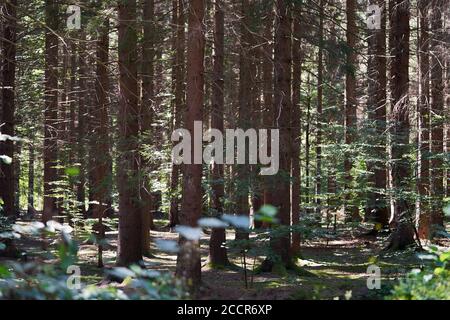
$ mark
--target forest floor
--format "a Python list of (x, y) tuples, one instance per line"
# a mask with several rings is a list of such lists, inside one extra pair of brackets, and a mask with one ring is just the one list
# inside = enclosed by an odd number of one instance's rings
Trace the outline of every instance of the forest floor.
[[(420, 266), (421, 262), (413, 250), (398, 252), (383, 251), (387, 238), (387, 234), (381, 234), (377, 237), (363, 235), (368, 230), (361, 226), (357, 227), (340, 224), (332, 237), (312, 239), (302, 243), (301, 258), (297, 260), (297, 265), (301, 267), (302, 272), (290, 271), (282, 275), (252, 272), (262, 261), (264, 257), (247, 258), (247, 288), (240, 256), (231, 252), (229, 257), (235, 268), (217, 270), (210, 268), (206, 260), (208, 255), (208, 234), (201, 238), (201, 242), (203, 286), (199, 298), (204, 299), (265, 299), (269, 300), (282, 299), (382, 299), (405, 273), (416, 267)], [(78, 264), (81, 268), (82, 281), (88, 284), (99, 283), (104, 279), (104, 270), (96, 267), (97, 257), (97, 247), (85, 241), (79, 245)], [(38, 238), (22, 238), (17, 241), (17, 247), (27, 253), (28, 260), (45, 263), (51, 263), (55, 260), (49, 260), (47, 252), (42, 249), (42, 241)], [(176, 264), (176, 254), (159, 251), (152, 242), (152, 257), (145, 259), (147, 267), (156, 270), (174, 272)], [(117, 231), (111, 231), (106, 234), (108, 243), (103, 254), (106, 269), (114, 266), (117, 243)], [(151, 231), (151, 239), (178, 240), (178, 234), (163, 227), (168, 220), (156, 220), (156, 230)], [(379, 266), (381, 271), (381, 289), (369, 290), (367, 286), (368, 273), (367, 268), (372, 264)], [(227, 235), (228, 239), (235, 238), (231, 229)], [(78, 234), (74, 234), (75, 240)]]

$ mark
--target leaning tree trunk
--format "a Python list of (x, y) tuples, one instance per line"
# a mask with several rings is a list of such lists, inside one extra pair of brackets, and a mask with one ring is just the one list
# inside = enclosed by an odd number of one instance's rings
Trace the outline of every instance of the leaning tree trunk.
[(120, 0), (118, 4), (119, 30), (118, 44), (119, 48), (119, 105), (119, 113), (118, 117), (119, 127), (119, 136), (118, 149), (119, 153), (118, 172), (119, 212), (119, 231), (118, 244), (117, 265), (124, 266), (139, 262), (142, 258), (142, 249), (141, 212), (139, 202), (139, 190), (138, 177), (139, 173), (138, 160), (138, 145), (139, 123), (137, 71), (137, 45), (136, 22), (136, 0)]
[[(203, 0), (190, 0), (188, 11), (188, 34), (187, 59), (188, 63), (187, 68), (187, 110), (185, 118), (185, 126), (192, 136), (194, 132), (194, 122), (203, 120), (204, 72), (205, 32), (203, 22), (205, 11), (205, 5)], [(195, 227), (201, 214), (202, 206), (202, 188), (201, 184), (202, 172), (202, 164), (196, 164), (186, 164), (183, 175), (183, 192), (180, 216), (180, 224)], [(199, 288), (201, 277), (201, 265), (199, 247), (199, 242), (196, 240), (188, 240), (180, 235), (180, 244), (182, 248), (178, 254), (176, 274), (184, 279), (190, 288), (192, 292)], [(191, 159), (194, 159), (194, 140), (192, 140), (191, 155)]]

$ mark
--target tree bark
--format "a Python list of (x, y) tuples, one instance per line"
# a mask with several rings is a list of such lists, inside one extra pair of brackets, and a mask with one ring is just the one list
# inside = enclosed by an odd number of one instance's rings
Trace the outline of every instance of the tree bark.
[[(350, 149), (352, 144), (355, 142), (357, 129), (356, 125), (357, 117), (357, 105), (355, 89), (356, 89), (356, 41), (357, 37), (356, 14), (356, 0), (346, 0), (346, 6), (347, 26), (346, 31), (347, 47), (346, 65), (345, 90), (346, 94), (345, 115), (345, 145)], [(351, 172), (353, 165), (351, 152), (347, 152), (345, 156), (344, 166), (345, 170), (345, 188), (346, 200), (345, 202), (347, 218), (353, 221), (357, 221), (360, 220), (358, 208), (354, 203), (351, 195), (352, 183), (353, 178)]]
[[(152, 129), (152, 125), (154, 118), (153, 112), (154, 104), (154, 62), (155, 52), (154, 48), (155, 44), (155, 6), (153, 0), (145, 0), (143, 10), (143, 30), (142, 61), (142, 93), (140, 109), (140, 133), (142, 136), (142, 143), (151, 144), (153, 136)], [(140, 183), (140, 193), (142, 209), (142, 253), (146, 256), (150, 256), (150, 230), (153, 226), (152, 205), (151, 187), (149, 174), (152, 170), (152, 164), (148, 160), (141, 156), (140, 160), (142, 180)]]
[[(300, 165), (301, 141), (301, 106), (300, 102), (301, 92), (301, 82), (302, 62), (301, 45), (302, 41), (301, 26), (301, 5), (295, 2), (293, 10), (294, 15), (293, 20), (293, 35), (292, 58), (293, 69), (292, 82), (292, 110), (291, 123), (292, 163), (291, 174), (292, 178), (291, 199), (291, 217), (292, 225), (296, 225), (300, 222), (301, 176)], [(297, 256), (300, 252), (300, 234), (294, 231), (292, 235), (291, 252), (293, 256)]]
[[(214, 5), (215, 10), (214, 17), (214, 45), (213, 68), (213, 79), (211, 103), (212, 104), (211, 121), (211, 128), (216, 129), (223, 133), (224, 129), (224, 35), (224, 13), (222, 0), (217, 0)], [(213, 228), (211, 235), (209, 247), (209, 261), (212, 267), (229, 265), (227, 251), (224, 245), (226, 238), (226, 230), (223, 228)], [(223, 214), (224, 186), (224, 164), (213, 163), (211, 168), (212, 190), (212, 208), (215, 214), (219, 217)]]
[(419, 64), (419, 96), (418, 101), (419, 139), (419, 152), (418, 156), (419, 162), (419, 169), (418, 190), (420, 197), (419, 217), (417, 218), (419, 236), (422, 238), (429, 238), (430, 232), (430, 205), (429, 201), (430, 191), (430, 123), (430, 72), (429, 74), (430, 62), (429, 49), (430, 45), (429, 34), (430, 30), (429, 25), (429, 1), (425, 0), (420, 0), (418, 4), (419, 14), (418, 56)]
[[(95, 154), (93, 157), (94, 164), (92, 197), (94, 202), (93, 207), (93, 218), (98, 218), (97, 233), (100, 242), (105, 237), (102, 220), (105, 216), (108, 209), (108, 194), (110, 179), (108, 175), (109, 159), (109, 141), (108, 126), (109, 122), (108, 117), (109, 101), (108, 97), (109, 87), (108, 64), (109, 42), (109, 22), (107, 17), (99, 29), (99, 35), (96, 44), (96, 75), (95, 88), (96, 106), (92, 113), (93, 116), (91, 120), (94, 139), (94, 148)], [(103, 264), (101, 255), (102, 251), (102, 244), (98, 243), (99, 252), (98, 259), (98, 266), (102, 268)]]
[[(291, 96), (291, 67), (292, 62), (291, 39), (291, 9), (289, 1), (283, 0), (277, 0), (276, 5), (276, 16), (274, 58), (274, 110), (275, 128), (279, 129), (280, 159), (279, 171), (275, 178), (277, 197), (273, 197), (273, 204), (278, 210), (278, 218), (281, 225), (286, 227), (290, 225), (290, 213), (291, 209), (290, 192), (291, 146), (291, 111), (292, 107)], [(271, 247), (275, 254), (279, 256), (279, 262), (285, 267), (290, 267), (292, 263), (290, 248), (290, 234), (279, 236), (271, 238)], [(275, 266), (275, 261), (271, 261), (270, 256), (266, 261), (272, 264), (271, 269)]]
[[(188, 11), (188, 30), (187, 63), (187, 111), (185, 115), (185, 126), (192, 136), (194, 132), (194, 122), (203, 120), (204, 73), (205, 32), (203, 22), (205, 11), (205, 5), (203, 0), (190, 0)], [(202, 176), (202, 164), (186, 164), (183, 175), (183, 192), (181, 209), (180, 214), (180, 224), (195, 227), (201, 214), (202, 206), (201, 180)], [(194, 241), (188, 240), (180, 236), (180, 243), (182, 248), (178, 254), (176, 274), (184, 279), (193, 292), (199, 287), (201, 279), (201, 269), (199, 247), (198, 241)], [(191, 159), (194, 159), (194, 140), (192, 140), (192, 149)]]
[[(0, 113), (0, 130), (1, 134), (14, 136), (15, 112), (15, 82), (16, 60), (17, 17), (16, 12), (17, 0), (12, 0), (4, 2), (2, 10), (2, 22), (3, 26), (1, 44), (3, 55), (1, 59), (2, 67), (1, 90), (2, 100), (2, 109)], [(8, 139), (0, 143), (0, 156), (6, 156), (12, 158), (12, 163), (0, 160), (0, 197), (3, 201), (3, 214), (7, 216), (13, 216), (15, 213), (15, 179), (14, 164), (19, 160), (14, 158), (14, 146), (12, 140)]]
[(119, 143), (118, 147), (119, 153), (118, 179), (119, 201), (119, 231), (118, 244), (117, 265), (124, 266), (140, 262), (142, 258), (142, 225), (141, 210), (139, 202), (139, 187), (138, 146), (139, 124), (137, 69), (137, 45), (136, 22), (136, 0), (119, 0), (118, 6), (119, 30), (119, 85), (120, 89), (119, 96)]
[(431, 26), (433, 37), (430, 50), (432, 51), (430, 71), (431, 77), (431, 113), (433, 116), (431, 119), (431, 151), (432, 155), (431, 166), (431, 185), (432, 207), (431, 222), (433, 229), (444, 227), (444, 217), (442, 209), (443, 208), (444, 188), (443, 180), (444, 176), (443, 162), (444, 150), (444, 97), (443, 68), (444, 64), (443, 31), (442, 12), (444, 8), (444, 3), (448, 3), (442, 0), (434, 0), (431, 2), (432, 8)]
[(55, 33), (58, 29), (59, 14), (58, 5), (55, 0), (46, 0), (45, 5), (45, 20), (46, 24), (45, 35), (45, 88), (44, 92), (45, 96), (44, 127), (44, 153), (43, 157), (44, 165), (44, 203), (42, 219), (45, 222), (51, 219), (56, 212), (56, 200), (53, 183), (57, 181), (57, 127), (58, 105), (58, 37)]
[[(368, 98), (367, 105), (370, 130), (369, 138), (371, 143), (369, 153), (374, 160), (368, 162), (368, 171), (370, 172), (369, 185), (374, 190), (370, 192), (366, 210), (366, 220), (373, 221), (381, 227), (387, 226), (389, 221), (389, 208), (386, 196), (387, 178), (387, 152), (386, 145), (387, 141), (386, 130), (386, 93), (387, 79), (386, 74), (387, 70), (386, 61), (386, 0), (377, 0), (376, 4), (381, 8), (381, 29), (369, 30), (369, 41), (368, 94)], [(377, 226), (374, 230), (378, 230)]]
[[(176, 37), (175, 52), (174, 81), (175, 90), (174, 105), (174, 125), (175, 129), (180, 127), (181, 123), (185, 98), (184, 73), (185, 75), (185, 23), (184, 4), (182, 0), (176, 0), (177, 2)], [(180, 201), (178, 193), (181, 169), (180, 165), (172, 164), (172, 173), (170, 179), (170, 187), (171, 197), (169, 217), (169, 226), (173, 227), (179, 223), (179, 203)]]
[(389, 3), (390, 22), (391, 30), (389, 41), (390, 45), (390, 55), (392, 58), (390, 65), (390, 84), (392, 104), (392, 122), (392, 184), (395, 193), (394, 204), (394, 213), (392, 223), (395, 229), (391, 236), (390, 242), (387, 247), (394, 250), (401, 250), (414, 243), (414, 230), (411, 221), (412, 206), (407, 194), (409, 190), (409, 180), (411, 176), (410, 160), (407, 158), (410, 151), (409, 140), (410, 129), (409, 116), (409, 74), (408, 70), (409, 64), (409, 56), (410, 50), (409, 46), (410, 30), (409, 24), (410, 12), (410, 5), (409, 1), (399, 0), (394, 0)]

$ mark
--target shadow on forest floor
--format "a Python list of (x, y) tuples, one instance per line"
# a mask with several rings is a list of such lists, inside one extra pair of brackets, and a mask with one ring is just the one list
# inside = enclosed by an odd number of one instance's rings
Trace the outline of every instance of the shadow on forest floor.
[[(351, 299), (382, 299), (392, 285), (407, 272), (421, 263), (414, 251), (397, 252), (382, 252), (387, 236), (375, 238), (361, 236), (365, 231), (362, 227), (356, 231), (341, 225), (333, 239), (319, 238), (302, 243), (301, 257), (296, 263), (311, 276), (301, 275), (290, 270), (284, 277), (271, 273), (252, 274), (253, 268), (261, 263), (264, 257), (252, 258), (247, 260), (248, 288), (245, 287), (244, 274), (240, 257), (230, 252), (229, 259), (237, 268), (217, 270), (209, 268), (207, 261), (209, 236), (205, 235), (201, 240), (203, 288), (200, 293), (199, 299)], [(82, 274), (82, 281), (89, 283), (99, 283), (103, 278), (103, 270), (96, 267), (97, 257), (97, 249), (95, 245), (85, 242), (79, 245), (79, 264)], [(147, 267), (156, 270), (174, 272), (176, 264), (176, 255), (160, 251), (152, 244), (151, 252), (154, 256), (144, 259)], [(52, 263), (46, 251), (42, 249), (42, 240), (35, 238), (21, 238), (17, 244), (20, 249), (26, 251), (29, 260), (45, 263)], [(106, 233), (108, 242), (103, 253), (105, 267), (114, 267), (117, 242), (117, 230)], [(381, 268), (381, 280), (382, 288), (378, 290), (368, 290), (367, 285), (367, 267), (373, 263)], [(151, 230), (152, 239), (178, 240), (178, 234), (160, 227), (156, 230)], [(158, 220), (157, 227), (165, 224), (166, 220)], [(235, 236), (229, 230), (226, 238), (231, 239)]]

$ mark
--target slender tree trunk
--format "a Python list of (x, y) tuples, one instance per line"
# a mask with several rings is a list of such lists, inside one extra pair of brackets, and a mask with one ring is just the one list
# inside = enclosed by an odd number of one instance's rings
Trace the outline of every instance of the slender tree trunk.
[[(143, 27), (144, 35), (142, 53), (142, 94), (140, 110), (140, 132), (142, 136), (142, 142), (149, 144), (152, 142), (153, 135), (151, 126), (154, 118), (153, 114), (154, 90), (154, 60), (155, 52), (154, 48), (155, 42), (155, 9), (153, 0), (145, 0), (143, 11)], [(152, 168), (152, 164), (141, 155), (140, 164), (141, 164), (142, 180), (140, 186), (140, 194), (142, 205), (142, 241), (143, 255), (150, 256), (150, 230), (153, 226), (151, 189), (149, 173)]]
[[(182, 0), (177, 0), (177, 10), (176, 43), (176, 50), (174, 78), (175, 93), (174, 104), (174, 124), (175, 130), (181, 126), (181, 121), (183, 113), (183, 108), (185, 97), (184, 75), (185, 67), (184, 69), (185, 61), (185, 23), (184, 4)], [(179, 165), (172, 164), (172, 171), (170, 183), (171, 200), (170, 204), (169, 221), (169, 226), (173, 227), (179, 223), (179, 201), (180, 203), (178, 192), (180, 178), (181, 168)]]
[[(387, 69), (386, 62), (386, 0), (378, 0), (377, 4), (381, 9), (381, 28), (369, 31), (369, 67), (368, 72), (369, 76), (368, 91), (368, 100), (367, 104), (369, 125), (370, 125), (370, 138), (371, 144), (369, 152), (373, 161), (368, 163), (368, 169), (371, 174), (369, 178), (369, 185), (376, 190), (370, 192), (366, 212), (366, 220), (370, 220), (382, 227), (387, 226), (389, 221), (389, 208), (386, 196), (387, 178), (387, 170), (386, 165), (387, 159), (386, 138), (386, 92), (387, 80), (386, 73)], [(378, 230), (377, 226), (374, 230)]]
[[(252, 90), (255, 78), (254, 69), (254, 52), (253, 48), (254, 40), (251, 32), (253, 28), (251, 18), (251, 14), (253, 14), (254, 0), (241, 0), (240, 42), (239, 63), (239, 89), (238, 127), (247, 130), (251, 125), (250, 115), (253, 108)], [(249, 216), (250, 207), (249, 206), (249, 191), (250, 173), (251, 167), (247, 164), (238, 164), (236, 168), (236, 190), (237, 214)], [(236, 239), (241, 240), (248, 239), (248, 233), (244, 232), (236, 231)]]
[(319, 41), (318, 54), (317, 77), (317, 101), (316, 142), (316, 177), (315, 181), (316, 207), (316, 212), (319, 217), (321, 213), (322, 176), (322, 134), (323, 90), (323, 57), (324, 35), (323, 37), (324, 29), (324, 1), (320, 0), (319, 5), (319, 29), (318, 33)]
[(431, 151), (433, 157), (431, 161), (431, 185), (432, 209), (431, 222), (434, 228), (444, 228), (444, 223), (443, 207), (444, 189), (443, 179), (444, 177), (443, 161), (444, 147), (444, 95), (443, 71), (444, 61), (443, 32), (442, 13), (445, 2), (448, 6), (448, 2), (443, 0), (434, 0), (431, 2), (432, 6), (431, 27), (433, 35), (430, 48), (432, 52), (431, 63), (431, 113), (433, 116), (431, 120)]
[(411, 215), (413, 210), (410, 199), (408, 198), (409, 180), (411, 176), (410, 162), (408, 156), (410, 151), (409, 142), (410, 129), (409, 116), (409, 74), (408, 70), (409, 64), (409, 55), (410, 51), (409, 47), (410, 29), (409, 25), (410, 11), (410, 5), (409, 1), (399, 0), (393, 0), (389, 2), (390, 25), (391, 29), (390, 40), (390, 55), (392, 58), (390, 65), (391, 90), (393, 123), (392, 128), (392, 184), (395, 191), (393, 224), (396, 230), (391, 234), (391, 238), (387, 248), (395, 250), (399, 250), (403, 249), (407, 246), (414, 243), (414, 231), (411, 219)]
[(81, 30), (79, 45), (79, 75), (78, 84), (79, 88), (78, 101), (78, 114), (77, 137), (77, 156), (79, 164), (79, 173), (77, 183), (77, 193), (78, 211), (82, 216), (86, 217), (85, 197), (86, 197), (85, 187), (86, 183), (86, 150), (85, 146), (86, 142), (87, 103), (88, 88), (86, 83), (87, 79), (86, 54), (86, 34)]
[(119, 34), (119, 85), (120, 89), (119, 98), (119, 115), (118, 119), (120, 139), (118, 147), (119, 153), (118, 179), (119, 201), (119, 229), (118, 246), (117, 265), (124, 266), (141, 261), (142, 257), (142, 221), (139, 200), (139, 187), (138, 146), (139, 124), (137, 69), (137, 45), (136, 22), (136, 0), (120, 0), (118, 4)]
[(28, 198), (27, 213), (30, 217), (34, 212), (34, 172), (35, 152), (35, 148), (33, 143), (30, 143), (29, 147), (29, 151), (28, 172)]
[[(223, 0), (218, 0), (215, 2), (214, 25), (214, 42), (213, 73), (212, 98), (211, 128), (216, 129), (223, 133), (224, 129), (224, 120), (223, 116), (224, 112), (224, 21)], [(227, 251), (224, 245), (226, 238), (226, 231), (222, 228), (213, 228), (211, 235), (209, 249), (209, 258), (211, 266), (224, 266), (229, 264), (227, 255)], [(211, 175), (212, 183), (212, 208), (217, 216), (223, 215), (224, 185), (224, 164), (213, 163)]]
[[(187, 49), (187, 90), (187, 110), (185, 118), (185, 125), (192, 137), (194, 132), (194, 121), (202, 121), (203, 117), (202, 112), (203, 108), (204, 86), (204, 63), (205, 41), (205, 34), (203, 22), (205, 11), (205, 5), (203, 0), (190, 0), (188, 11), (188, 37), (189, 39)], [(183, 175), (183, 191), (182, 204), (180, 214), (180, 224), (195, 227), (200, 216), (202, 207), (202, 195), (201, 191), (202, 164), (186, 164)], [(186, 239), (181, 236), (180, 241), (182, 248), (179, 253), (177, 259), (177, 267), (176, 274), (184, 279), (191, 288), (194, 292), (199, 286), (201, 278), (201, 269), (199, 247), (198, 241), (191, 241)], [(192, 148), (191, 159), (194, 159), (194, 140), (192, 140)]]
[[(0, 111), (0, 130), (1, 134), (14, 136), (15, 89), (16, 54), (17, 17), (16, 12), (17, 0), (11, 0), (4, 3), (2, 7), (2, 22), (3, 26), (2, 33), (1, 44), (3, 56), (1, 57), (2, 71), (1, 83), (2, 107)], [(0, 156), (8, 157), (12, 160), (12, 164), (5, 159), (0, 159), (0, 197), (3, 201), (3, 213), (7, 216), (13, 216), (15, 213), (14, 205), (15, 207), (15, 178), (14, 165), (19, 159), (14, 158), (14, 146), (12, 140), (8, 139), (0, 143)]]
[(429, 40), (429, 0), (420, 0), (418, 4), (419, 6), (419, 29), (418, 42), (419, 84), (418, 115), (420, 136), (419, 137), (419, 152), (418, 156), (419, 162), (419, 170), (418, 191), (420, 196), (419, 205), (418, 230), (420, 238), (429, 238), (430, 232), (430, 208), (429, 204), (430, 188), (430, 121), (430, 75), (429, 71), (430, 65), (429, 49), (430, 45)]
[(95, 155), (93, 155), (94, 168), (93, 169), (93, 188), (92, 197), (94, 201), (93, 210), (93, 218), (98, 218), (97, 231), (97, 235), (100, 241), (98, 248), (98, 266), (103, 267), (102, 255), (103, 247), (101, 241), (105, 237), (105, 232), (102, 220), (106, 214), (108, 207), (108, 185), (110, 181), (108, 174), (109, 145), (108, 122), (108, 115), (109, 103), (108, 94), (109, 88), (108, 65), (109, 41), (109, 22), (107, 17), (98, 30), (99, 34), (96, 44), (96, 75), (95, 88), (96, 106), (92, 112), (93, 116), (91, 120), (94, 139), (94, 147)]
[(310, 132), (311, 110), (311, 89), (310, 74), (308, 74), (307, 81), (307, 85), (308, 89), (307, 92), (307, 101), (306, 105), (307, 109), (306, 115), (305, 136), (305, 180), (306, 178), (305, 185), (306, 192), (305, 197), (306, 206), (310, 206), (310, 193), (311, 195), (310, 188), (310, 153), (311, 149), (310, 140)]
[[(292, 102), (291, 131), (292, 153), (292, 163), (291, 174), (292, 178), (291, 199), (291, 215), (292, 225), (296, 225), (300, 222), (301, 176), (300, 165), (301, 141), (301, 107), (300, 103), (301, 91), (301, 73), (302, 69), (301, 40), (302, 36), (301, 31), (301, 9), (300, 4), (295, 3), (293, 13), (294, 13), (293, 22), (293, 35), (292, 58), (293, 67), (292, 84)], [(293, 231), (291, 247), (292, 255), (295, 256), (300, 253), (300, 234)]]
[(54, 188), (53, 184), (57, 179), (57, 127), (58, 105), (58, 37), (55, 33), (58, 29), (59, 14), (58, 5), (55, 0), (46, 0), (45, 5), (45, 18), (46, 22), (45, 37), (45, 87), (44, 138), (44, 205), (42, 219), (45, 222), (51, 219), (56, 212), (56, 198), (54, 195)]
[[(263, 119), (263, 125), (267, 130), (274, 127), (273, 118), (274, 114), (273, 97), (273, 41), (273, 5), (270, 5), (266, 13), (264, 33), (265, 42), (263, 46), (264, 57), (263, 62), (263, 99), (264, 105), (263, 110), (264, 114)], [(263, 200), (264, 204), (273, 204), (273, 180), (272, 176), (264, 176), (264, 183)], [(271, 151), (271, 142), (270, 131), (268, 131), (268, 155)]]
[[(346, 61), (346, 95), (345, 114), (346, 118), (345, 125), (345, 143), (348, 149), (355, 142), (357, 114), (356, 115), (357, 105), (355, 89), (356, 89), (356, 41), (357, 37), (356, 16), (356, 0), (346, 0), (346, 6), (347, 24), (346, 35), (348, 50)], [(352, 155), (348, 152), (347, 152), (344, 163), (345, 171), (346, 211), (347, 217), (353, 221), (357, 221), (360, 219), (357, 206), (352, 203), (352, 198), (350, 194), (353, 180), (351, 172), (353, 166)]]

